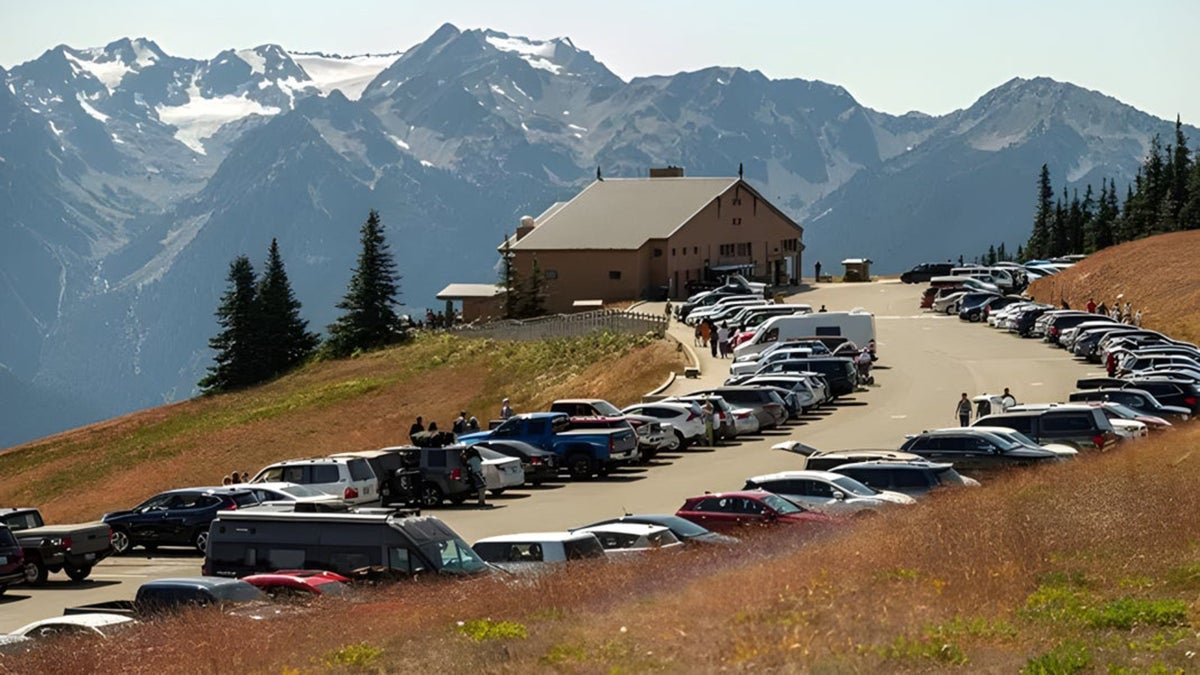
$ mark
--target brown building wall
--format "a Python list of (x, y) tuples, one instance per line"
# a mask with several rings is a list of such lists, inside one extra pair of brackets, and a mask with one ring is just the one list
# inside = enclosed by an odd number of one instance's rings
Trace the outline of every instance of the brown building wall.
[[(547, 294), (546, 303), (547, 310), (552, 313), (571, 312), (574, 300), (600, 299), (607, 302), (634, 299), (639, 296), (641, 284), (646, 275), (641, 261), (643, 252), (630, 250), (547, 250), (536, 251), (539, 266), (546, 276), (545, 286)], [(530, 273), (534, 251), (514, 250), (514, 261), (523, 280)], [(619, 273), (619, 278), (611, 278), (611, 272)]]
[(504, 294), (486, 298), (462, 298), (461, 303), (462, 317), (464, 321), (469, 322), (481, 319), (492, 318), (503, 318), (503, 312)]

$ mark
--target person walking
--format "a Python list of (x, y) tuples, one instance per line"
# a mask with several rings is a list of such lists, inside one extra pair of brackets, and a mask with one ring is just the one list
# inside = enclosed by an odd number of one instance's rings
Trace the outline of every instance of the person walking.
[(971, 402), (968, 397), (967, 393), (963, 392), (960, 399), (957, 404), (956, 409), (956, 414), (959, 420), (960, 426), (965, 427), (969, 425), (971, 414)]
[(702, 415), (702, 419), (705, 425), (706, 442), (709, 447), (715, 447), (714, 422), (714, 409), (712, 404), (706, 396), (701, 407)]
[(718, 356), (719, 334), (714, 323), (709, 318), (705, 318), (704, 321), (708, 327), (710, 336), (709, 343), (711, 356), (715, 358)]
[(730, 347), (730, 331), (727, 323), (722, 323), (717, 333), (718, 337), (720, 356), (723, 359), (727, 357), (732, 351)]
[(464, 457), (463, 458), (468, 470), (471, 486), (476, 492), (478, 506), (487, 506), (485, 497), (486, 489), (486, 483), (483, 475), (482, 466), (482, 459), (477, 448), (471, 446), (463, 450)]
[(509, 398), (505, 397), (502, 401), (502, 405), (499, 416), (501, 420), (507, 420), (514, 415), (514, 411), (509, 402)]
[(418, 416), (415, 422), (410, 426), (409, 437), (411, 441), (416, 434), (422, 432), (426, 429), (423, 424), (423, 420), (421, 416)]
[(815, 276), (814, 281), (818, 283), (821, 281), (821, 275), (822, 265), (820, 261), (816, 261), (814, 266), (815, 270)]
[(700, 338), (700, 346), (706, 348), (708, 347), (711, 336), (711, 327), (707, 320), (704, 320), (698, 323), (697, 328)]

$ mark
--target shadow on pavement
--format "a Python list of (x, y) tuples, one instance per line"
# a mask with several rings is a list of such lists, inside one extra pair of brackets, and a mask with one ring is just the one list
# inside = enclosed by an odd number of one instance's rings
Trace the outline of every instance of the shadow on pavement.
[(92, 579), (88, 579), (81, 582), (77, 582), (68, 580), (56, 581), (52, 580), (40, 586), (27, 587), (31, 590), (46, 591), (76, 591), (86, 589), (92, 589), (120, 584), (121, 582), (115, 581)]

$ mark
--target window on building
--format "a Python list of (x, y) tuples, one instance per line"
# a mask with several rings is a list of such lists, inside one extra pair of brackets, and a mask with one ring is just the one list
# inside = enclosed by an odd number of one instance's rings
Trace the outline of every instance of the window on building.
[(617, 270), (609, 271), (609, 280), (621, 280), (621, 271)]
[(558, 274), (557, 270), (551, 269), (547, 269), (545, 272), (545, 279), (549, 280), (553, 280), (558, 278)]
[(694, 246), (693, 248), (693, 252), (694, 254), (698, 254), (698, 246)]
[(655, 248), (654, 250), (653, 248), (653, 256), (656, 257), (662, 257), (663, 253), (663, 249), (659, 248)]
[(740, 205), (742, 201), (740, 197), (734, 197), (732, 200), (732, 205)]
[(676, 250), (677, 249), (673, 248), (671, 250), (671, 255), (673, 258), (676, 254)]
[(733, 219), (732, 217), (732, 224), (736, 226), (741, 225), (742, 221), (742, 218), (738, 217), (734, 217)]

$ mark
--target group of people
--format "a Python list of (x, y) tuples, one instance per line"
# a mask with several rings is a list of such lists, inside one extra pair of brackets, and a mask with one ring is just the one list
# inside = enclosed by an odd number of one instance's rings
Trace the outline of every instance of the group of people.
[[(1116, 321), (1140, 327), (1142, 320), (1142, 314), (1141, 310), (1132, 311), (1130, 302), (1125, 301), (1122, 306), (1120, 294), (1110, 309), (1102, 300), (1098, 305), (1091, 297), (1086, 306), (1086, 312), (1107, 316)], [(1069, 304), (1063, 301), (1063, 309), (1069, 309)]]
[(713, 357), (726, 358), (732, 356), (733, 350), (731, 341), (733, 332), (727, 322), (717, 324), (709, 318), (706, 318), (696, 325), (694, 333), (695, 346), (708, 347)]
[[(463, 409), (454, 421), (450, 432), (440, 431), (436, 422), (430, 422), (427, 428), (422, 416), (418, 416), (409, 431), (410, 442), (420, 447), (429, 447), (440, 448), (454, 444), (460, 434), (476, 432), (480, 430), (479, 420)], [(483, 476), (482, 459), (478, 450), (471, 445), (460, 450), (462, 464), (467, 468), (467, 476), (470, 481), (472, 489), (476, 492), (478, 505), (486, 506), (486, 483)], [(498, 418), (505, 421), (516, 414), (510, 404), (510, 398), (503, 398)]]
[[(1011, 407), (1017, 404), (1015, 397), (1011, 394), (1009, 388), (1005, 387), (1001, 396), (990, 396), (985, 393), (975, 398), (974, 413), (976, 419), (995, 413), (1004, 413)], [(965, 427), (970, 425), (972, 414), (972, 401), (964, 391), (956, 405), (955, 413), (961, 426)]]
[(223, 477), (222, 484), (224, 486), (228, 486), (238, 484), (249, 483), (249, 476), (248, 472), (240, 472), (234, 471)]
[(439, 311), (435, 314), (432, 310), (427, 310), (425, 317), (425, 327), (431, 329), (437, 329), (450, 328), (456, 323), (462, 323), (461, 312), (456, 312), (449, 314)]

